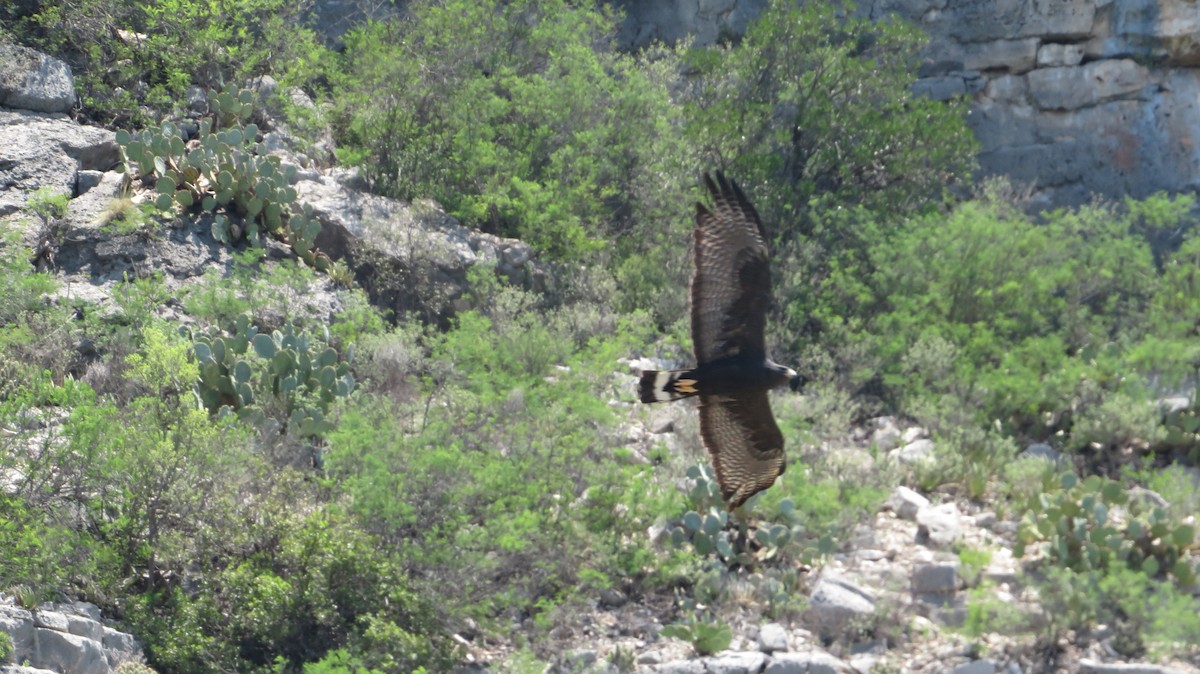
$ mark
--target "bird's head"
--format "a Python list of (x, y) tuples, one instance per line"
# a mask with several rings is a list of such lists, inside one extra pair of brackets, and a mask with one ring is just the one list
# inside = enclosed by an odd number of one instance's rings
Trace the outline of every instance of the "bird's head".
[(788, 368), (787, 372), (790, 390), (794, 392), (799, 392), (805, 381), (795, 370)]

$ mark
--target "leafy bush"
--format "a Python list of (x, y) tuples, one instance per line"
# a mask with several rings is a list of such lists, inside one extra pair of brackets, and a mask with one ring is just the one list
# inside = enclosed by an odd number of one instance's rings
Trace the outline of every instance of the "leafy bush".
[(143, 124), (154, 121), (185, 99), (189, 85), (211, 88), (271, 72), (284, 77), (287, 71), (306, 72), (324, 50), (318, 46), (314, 33), (302, 24), (307, 4), (278, 0), (234, 0), (217, 4), (200, 0), (154, 0), (147, 2), (128, 0), (51, 0), (33, 3), (6, 3), (0, 10), (0, 20), (19, 41), (64, 59), (71, 65), (85, 114), (104, 122)]
[[(514, 608), (532, 616), (562, 602), (576, 587), (607, 587), (608, 577), (642, 573), (652, 558), (642, 532), (654, 522), (668, 487), (653, 479), (647, 467), (621, 463), (615, 453), (620, 437), (613, 412), (601, 392), (610, 389), (611, 364), (645, 333), (636, 320), (616, 325), (596, 322), (588, 306), (565, 305), (541, 314), (533, 310), (539, 298), (516, 289), (483, 284), (478, 288), (480, 309), (461, 312), (449, 332), (402, 330), (376, 343), (365, 357), (363, 371), (387, 370), (389, 376), (369, 379), (361, 402), (342, 416), (338, 428), (331, 433), (326, 465), (339, 489), (352, 496), (353, 510), (368, 530), (398, 554), (408, 574), (439, 595), (448, 619), (471, 617), (488, 625), (501, 610)], [(386, 369), (371, 365), (386, 357)]]
[(415, 4), (408, 19), (367, 25), (347, 36), (346, 71), (333, 92), (340, 110), (343, 157), (356, 156), (376, 191), (401, 198), (432, 197), (466, 224), (524, 239), (554, 257), (577, 258), (603, 250), (604, 240), (636, 227), (641, 192), (658, 193), (660, 177), (652, 170), (672, 157), (658, 138), (669, 135), (677, 111), (670, 106), (666, 88), (651, 80), (632, 57), (614, 52), (605, 45), (616, 30), (616, 18), (604, 10), (567, 2), (453, 1)]
[(1080, 632), (1105, 624), (1113, 630), (1111, 644), (1114, 650), (1128, 658), (1139, 658), (1149, 654), (1159, 657), (1188, 653), (1200, 635), (1200, 614), (1197, 599), (1169, 582), (1153, 579), (1150, 574), (1122, 567), (1116, 567), (1106, 571), (1090, 570), (1048, 569), (1045, 580), (1038, 583), (1045, 619), (1042, 631), (1047, 640), (1055, 641), (1069, 630)]
[(660, 634), (665, 637), (677, 638), (688, 642), (699, 655), (710, 655), (728, 648), (732, 640), (732, 631), (729, 626), (721, 623), (694, 620), (665, 626)]
[[(850, 15), (844, 2), (795, 3), (772, 1), (739, 41), (730, 46), (691, 51), (688, 61), (697, 71), (688, 100), (686, 134), (705, 156), (740, 178), (769, 222), (795, 224), (775, 232), (780, 243), (818, 233), (807, 213), (812, 207), (862, 205), (872, 212), (906, 213), (923, 210), (939, 200), (947, 182), (967, 176), (975, 144), (965, 121), (965, 102), (942, 103), (912, 96), (908, 89), (916, 79), (918, 55), (926, 39), (913, 27), (891, 17), (876, 22)], [(825, 231), (821, 243), (858, 249), (865, 242), (846, 231)]]

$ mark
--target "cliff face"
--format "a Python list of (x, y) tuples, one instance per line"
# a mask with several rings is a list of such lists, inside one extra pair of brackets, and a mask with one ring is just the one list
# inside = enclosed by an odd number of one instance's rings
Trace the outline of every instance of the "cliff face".
[[(894, 14), (921, 27), (931, 36), (915, 91), (939, 100), (966, 94), (973, 102), (969, 120), (983, 147), (979, 158), (982, 174), (1004, 174), (1033, 187), (1036, 208), (1076, 205), (1089, 200), (1093, 193), (1113, 198), (1145, 196), (1153, 192), (1194, 190), (1200, 183), (1200, 7), (1195, 0), (861, 0), (858, 12), (875, 19)], [(699, 42), (711, 42), (723, 34), (740, 34), (766, 3), (762, 0), (665, 0), (649, 3), (623, 0), (628, 17), (619, 38), (623, 46), (634, 47), (656, 39), (672, 41), (693, 33)]]

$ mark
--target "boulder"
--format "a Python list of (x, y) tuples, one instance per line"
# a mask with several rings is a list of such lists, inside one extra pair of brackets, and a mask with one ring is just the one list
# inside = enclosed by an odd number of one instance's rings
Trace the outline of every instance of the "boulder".
[(73, 107), (75, 100), (73, 77), (69, 66), (63, 61), (22, 46), (0, 42), (0, 97), (0, 106), (45, 113), (66, 113)]
[(466, 228), (430, 200), (410, 204), (361, 192), (344, 185), (334, 177), (322, 176), (315, 180), (302, 180), (296, 183), (299, 201), (312, 205), (315, 217), (322, 223), (322, 230), (316, 241), (317, 247), (336, 259), (346, 259), (375, 303), (400, 313), (415, 312), (428, 319), (446, 317), (468, 288), (467, 271), (477, 264), (489, 264), (511, 282), (536, 291), (545, 290), (546, 269), (535, 261), (532, 247), (520, 241), (496, 236)]
[(789, 642), (789, 637), (786, 629), (780, 623), (766, 623), (760, 628), (758, 638), (759, 649), (764, 652), (768, 653), (788, 651), (790, 647)]
[(951, 594), (957, 591), (961, 585), (958, 573), (959, 564), (956, 560), (949, 562), (939, 562), (919, 564), (913, 571), (911, 582), (912, 591), (914, 595), (938, 594)]
[(917, 514), (921, 509), (929, 506), (930, 502), (927, 498), (915, 491), (905, 486), (898, 486), (889, 497), (885, 505), (890, 508), (899, 517), (906, 520), (915, 521)]
[(829, 574), (823, 574), (813, 588), (805, 616), (810, 627), (824, 638), (835, 638), (843, 633), (857, 621), (869, 618), (874, 612), (875, 599), (871, 594), (848, 580)]
[(947, 670), (947, 674), (995, 674), (998, 670), (997, 664), (993, 660), (981, 659), (959, 665)]
[(35, 637), (36, 651), (29, 659), (30, 665), (67, 674), (109, 674), (110, 666), (100, 643), (91, 639), (46, 628), (36, 628)]
[(10, 214), (23, 207), (28, 193), (42, 187), (76, 196), (79, 170), (105, 171), (116, 166), (119, 160), (119, 148), (111, 131), (89, 126), (82, 126), (63, 116), (36, 112), (0, 110), (0, 217)]
[(922, 438), (909, 443), (897, 449), (890, 455), (902, 463), (910, 465), (926, 461), (931, 460), (934, 450), (934, 445), (933, 441), (927, 438)]
[(763, 670), (763, 674), (850, 674), (854, 671), (848, 664), (828, 653), (821, 651), (813, 651), (801, 653), (783, 653), (775, 655)]
[(139, 661), (142, 657), (142, 647), (134, 636), (105, 626), (102, 630), (101, 643), (110, 666), (115, 668), (118, 664), (128, 661)]
[(762, 652), (752, 651), (750, 652), (734, 652), (724, 653), (706, 658), (703, 661), (708, 674), (756, 674), (761, 671), (766, 660), (766, 656)]
[(961, 512), (954, 503), (946, 503), (940, 505), (921, 508), (916, 515), (918, 527), (916, 542), (934, 548), (947, 549), (953, 546), (962, 536)]
[(18, 607), (0, 604), (0, 631), (5, 632), (9, 635), (13, 645), (11, 659), (16, 662), (23, 662), (31, 659), (36, 650), (35, 631), (33, 616), (29, 611)]
[(1145, 663), (1106, 663), (1082, 657), (1079, 662), (1079, 673), (1084, 674), (1185, 674), (1187, 670), (1164, 665)]

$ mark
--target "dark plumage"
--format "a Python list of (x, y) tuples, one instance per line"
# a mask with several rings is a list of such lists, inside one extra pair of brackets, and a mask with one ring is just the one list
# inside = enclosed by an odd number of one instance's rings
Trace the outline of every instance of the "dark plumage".
[(693, 345), (697, 366), (691, 370), (643, 371), (639, 383), (639, 400), (650, 404), (699, 395), (700, 433), (704, 445), (710, 453), (723, 496), (730, 510), (739, 506), (756, 493), (767, 488), (785, 471), (784, 440), (770, 409), (767, 390), (789, 383), (794, 390), (800, 386), (796, 372), (771, 361), (765, 353), (765, 318), (771, 295), (770, 259), (760, 218), (738, 185), (718, 172), (714, 178), (703, 176), (713, 202), (711, 210), (697, 203), (694, 237), (694, 272), (691, 284), (691, 316)]

